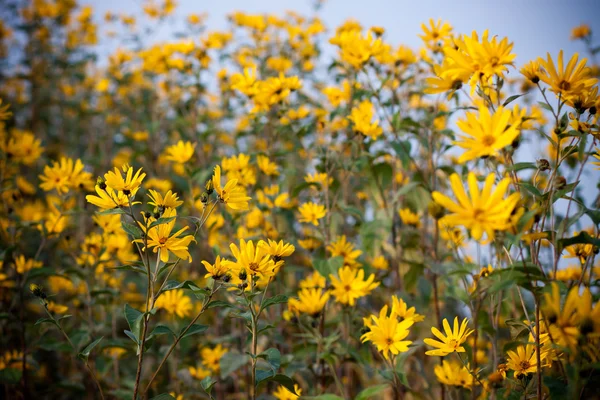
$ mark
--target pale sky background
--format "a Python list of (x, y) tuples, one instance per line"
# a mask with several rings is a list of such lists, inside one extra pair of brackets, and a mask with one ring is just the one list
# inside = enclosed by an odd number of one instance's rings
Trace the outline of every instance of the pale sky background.
[[(442, 1), (371, 0), (365, 1), (337, 0), (326, 0), (319, 14), (330, 31), (349, 18), (357, 19), (366, 27), (377, 25), (386, 28), (387, 41), (393, 44), (405, 44), (415, 48), (420, 47), (420, 24), (430, 18), (447, 20), (458, 33), (482, 32), (488, 28), (491, 35), (506, 36), (515, 43), (514, 51), (517, 55), (517, 66), (549, 51), (556, 55), (561, 48), (568, 54), (585, 51), (582, 43), (570, 41), (570, 31), (576, 25), (587, 23), (596, 33), (600, 35), (600, 0), (577, 0), (571, 1), (549, 0), (504, 0), (486, 1), (466, 0)], [(213, 1), (199, 0), (178, 0), (177, 15), (206, 12), (209, 16), (207, 23), (209, 29), (224, 29), (226, 25), (226, 15), (236, 10), (254, 13), (272, 13), (281, 14), (287, 10), (293, 10), (305, 15), (312, 15), (312, 0), (217, 0)], [(93, 5), (99, 16), (103, 16), (106, 11), (123, 12), (130, 14), (139, 14), (144, 0), (82, 0), (80, 3)]]
[[(571, 28), (584, 23), (590, 26), (595, 37), (594, 44), (600, 46), (600, 0), (577, 0), (571, 1), (549, 0), (508, 0), (484, 1), (468, 0), (442, 1), (370, 0), (366, 1), (326, 0), (318, 14), (329, 30), (325, 37), (329, 37), (336, 27), (349, 18), (357, 19), (364, 27), (381, 26), (386, 29), (385, 41), (393, 45), (404, 44), (416, 50), (423, 44), (418, 36), (421, 32), (421, 23), (427, 22), (430, 18), (448, 21), (453, 27), (455, 33), (470, 33), (474, 30), (481, 34), (487, 28), (491, 36), (508, 37), (514, 44), (513, 52), (517, 54), (516, 63), (517, 69), (528, 61), (550, 53), (555, 61), (559, 50), (564, 49), (567, 60), (577, 51), (582, 56), (588, 56), (583, 42), (570, 40)], [(289, 9), (306, 16), (313, 16), (313, 0), (212, 0), (178, 0), (178, 6), (174, 15), (181, 17), (180, 21), (190, 13), (208, 13), (207, 28), (211, 30), (227, 29), (226, 16), (235, 10), (251, 13), (270, 13), (281, 15)], [(103, 15), (108, 11), (139, 16), (144, 0), (81, 0), (82, 4), (93, 5), (101, 28)], [(598, 193), (596, 186), (600, 180), (600, 171), (596, 171), (588, 165), (582, 177), (586, 202), (589, 207)], [(169, 23), (150, 38), (146, 38), (150, 43), (171, 40), (171, 33), (185, 27)], [(539, 157), (542, 153), (535, 143), (527, 144), (531, 152), (526, 158)], [(332, 48), (326, 48), (324, 54), (334, 56)], [(570, 182), (575, 178), (569, 174), (566, 179)], [(512, 69), (509, 76), (518, 72)], [(324, 57), (323, 62), (331, 61)]]

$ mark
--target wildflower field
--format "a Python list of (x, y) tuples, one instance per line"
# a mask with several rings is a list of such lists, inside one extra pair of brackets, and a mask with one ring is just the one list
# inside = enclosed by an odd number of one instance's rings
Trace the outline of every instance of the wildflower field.
[[(600, 143), (598, 82), (600, 47), (587, 25), (574, 27), (571, 40), (581, 41), (588, 54), (540, 52), (539, 57), (517, 66), (512, 40), (487, 31), (457, 32), (447, 20), (422, 21), (421, 48), (410, 48), (387, 36), (384, 27), (361, 25), (356, 19), (328, 28), (319, 17), (319, 2), (312, 15), (230, 13), (225, 30), (207, 30), (205, 13), (176, 17), (174, 0), (140, 1), (138, 15), (97, 14), (74, 0), (3, 1), (0, 30), (0, 399), (321, 399), (600, 399), (600, 223), (599, 196)], [(156, 43), (145, 40), (162, 22), (176, 20), (176, 33)], [(107, 54), (98, 51), (106, 40), (119, 44)]]

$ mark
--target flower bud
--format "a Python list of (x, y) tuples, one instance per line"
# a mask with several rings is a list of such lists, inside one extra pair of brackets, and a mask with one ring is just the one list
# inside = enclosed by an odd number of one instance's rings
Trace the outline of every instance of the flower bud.
[(559, 176), (555, 178), (554, 182), (556, 190), (560, 190), (564, 188), (566, 186), (567, 182), (564, 176)]
[(431, 201), (428, 205), (428, 211), (431, 216), (436, 220), (441, 218), (444, 214), (444, 208), (439, 204), (434, 201)]
[(208, 195), (211, 195), (213, 193), (214, 189), (213, 183), (211, 179), (210, 179), (206, 182), (205, 187), (206, 191)]
[(546, 159), (541, 159), (537, 161), (537, 164), (538, 170), (543, 172), (544, 171), (550, 170), (550, 164), (548, 160)]
[(240, 271), (238, 276), (240, 280), (245, 281), (247, 278), (247, 274), (246, 270), (242, 270)]

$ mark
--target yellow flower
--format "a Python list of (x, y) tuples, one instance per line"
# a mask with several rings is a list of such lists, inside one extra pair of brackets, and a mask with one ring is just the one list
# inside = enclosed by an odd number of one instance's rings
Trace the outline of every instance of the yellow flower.
[(386, 260), (384, 256), (377, 256), (372, 260), (371, 265), (373, 268), (381, 270), (388, 270), (389, 268), (389, 264), (387, 260)]
[[(109, 187), (102, 189), (100, 185), (96, 185), (95, 190), (98, 196), (90, 195), (86, 195), (86, 199), (89, 203), (93, 204), (102, 209), (106, 210), (129, 206), (129, 198), (122, 192), (116, 191)], [(134, 202), (131, 204), (139, 204), (139, 202)]]
[(392, 305), (391, 314), (397, 316), (400, 320), (411, 319), (415, 322), (419, 322), (423, 321), (425, 317), (417, 313), (415, 307), (408, 308), (408, 306), (404, 300), (394, 295), (392, 298)]
[(301, 281), (300, 280), (299, 286), (301, 289), (305, 289), (318, 288), (325, 289), (326, 285), (326, 279), (319, 272), (315, 271), (310, 275)]
[(271, 162), (267, 156), (259, 155), (257, 157), (257, 163), (260, 170), (264, 173), (269, 176), (278, 176), (279, 174), (278, 167), (276, 163)]
[(467, 367), (457, 362), (451, 362), (443, 360), (441, 365), (434, 366), (434, 372), (439, 382), (445, 385), (468, 388), (477, 383)]
[(327, 173), (315, 173), (313, 174), (307, 174), (304, 178), (305, 182), (310, 183), (318, 183), (323, 188), (325, 188), (333, 183), (333, 179), (332, 177), (328, 177)]
[(447, 99), (449, 100), (456, 91), (462, 88), (462, 80), (451, 75), (446, 73), (443, 67), (438, 65), (434, 65), (434, 71), (435, 77), (429, 77), (425, 79), (426, 86), (424, 89), (424, 93), (431, 94), (443, 93), (448, 92)]
[(596, 147), (594, 152), (592, 155), (597, 161), (592, 161), (591, 164), (596, 166), (595, 170), (600, 170), (600, 148), (598, 147)]
[(23, 274), (28, 271), (35, 268), (41, 268), (43, 264), (41, 261), (37, 261), (34, 259), (26, 259), (24, 255), (19, 255), (14, 261), (14, 265), (16, 270), (18, 274)]
[(106, 185), (115, 190), (122, 192), (127, 196), (132, 195), (138, 190), (146, 174), (142, 172), (141, 168), (133, 175), (134, 169), (126, 164), (122, 168), (123, 173), (126, 173), (124, 178), (120, 170), (115, 167), (113, 171), (107, 172), (104, 176)]
[[(169, 221), (155, 226), (146, 230), (145, 225), (139, 221), (140, 228), (147, 234), (147, 242), (148, 246), (156, 254), (160, 249), (160, 257), (161, 261), (167, 263), (169, 259), (169, 253), (173, 253), (176, 257), (187, 260), (191, 262), (192, 258), (188, 250), (189, 244), (195, 240), (193, 235), (181, 236), (188, 228), (187, 226), (173, 234), (171, 233), (175, 225), (177, 213), (176, 209), (172, 208), (165, 210), (161, 217), (164, 218), (173, 218)], [(157, 220), (152, 217), (146, 219), (144, 214), (144, 220), (149, 226)], [(136, 239), (136, 242), (143, 243), (143, 239)]]
[(67, 312), (68, 311), (68, 307), (63, 305), (57, 304), (55, 302), (51, 301), (47, 303), (47, 309), (52, 313), (59, 314), (63, 314)]
[(195, 368), (197, 367), (189, 367), (188, 370), (191, 376), (196, 379), (198, 380), (202, 380), (207, 377), (211, 375), (211, 371), (205, 368), (201, 367)]
[(518, 123), (510, 124), (511, 114), (511, 110), (505, 109), (501, 106), (492, 115), (486, 106), (480, 106), (478, 115), (472, 112), (466, 112), (466, 119), (458, 119), (457, 126), (467, 135), (460, 135), (460, 140), (453, 142), (456, 145), (467, 150), (459, 158), (459, 163), (463, 163), (480, 157), (493, 156), (498, 155), (499, 151), (508, 146), (516, 139), (519, 134)]
[(374, 289), (379, 286), (379, 282), (374, 282), (375, 275), (371, 274), (367, 280), (364, 280), (365, 270), (348, 267), (339, 268), (337, 277), (333, 275), (329, 275), (333, 288), (330, 292), (336, 297), (336, 301), (342, 304), (353, 306), (355, 305), (357, 299), (366, 296)]
[(302, 389), (296, 384), (294, 384), (294, 388), (296, 395), (292, 393), (286, 388), (283, 386), (279, 386), (275, 392), (273, 392), (273, 396), (278, 400), (294, 400), (299, 399), (299, 397), (302, 393)]
[(13, 130), (5, 148), (3, 140), (0, 144), (0, 148), (16, 162), (22, 163), (26, 165), (31, 165), (38, 160), (44, 150), (39, 139), (37, 139), (33, 133), (27, 131)]
[(251, 67), (244, 70), (243, 74), (238, 73), (231, 75), (231, 89), (237, 90), (250, 97), (255, 95), (257, 92), (257, 88), (256, 67)]
[(230, 249), (236, 261), (227, 261), (225, 265), (231, 269), (233, 279), (232, 282), (236, 284), (242, 283), (242, 279), (239, 277), (240, 273), (244, 272), (251, 278), (252, 282), (256, 282), (262, 285), (266, 284), (275, 274), (275, 264), (267, 250), (268, 246), (263, 245), (261, 240), (256, 246), (251, 240), (247, 242), (241, 238), (239, 247), (233, 243), (230, 244)]
[(570, 290), (563, 305), (561, 299), (560, 290), (558, 284), (553, 281), (550, 292), (544, 293), (541, 309), (543, 315), (549, 325), (549, 332), (552, 338), (559, 346), (574, 349), (577, 347), (579, 334), (577, 309), (583, 305), (579, 295), (579, 287), (575, 286)]
[(149, 205), (153, 205), (158, 208), (175, 208), (181, 205), (184, 202), (179, 200), (178, 195), (170, 190), (163, 196), (158, 192), (154, 190), (150, 189), (148, 195), (152, 201), (148, 202)]
[(205, 278), (211, 277), (216, 280), (219, 280), (225, 276), (229, 270), (226, 264), (221, 262), (227, 260), (221, 260), (221, 256), (216, 256), (215, 263), (211, 265), (211, 264), (206, 261), (200, 261), (205, 267), (208, 273), (205, 274)]
[(317, 204), (312, 202), (304, 203), (298, 208), (301, 216), (298, 220), (300, 222), (312, 223), (314, 226), (318, 226), (319, 224), (318, 220), (323, 218), (326, 214), (325, 206)]
[(330, 252), (332, 257), (340, 256), (344, 258), (344, 265), (355, 268), (361, 265), (356, 259), (362, 254), (362, 251), (354, 248), (354, 244), (348, 242), (345, 235), (341, 235), (336, 241), (331, 243), (327, 246), (327, 250)]
[(48, 166), (48, 165), (44, 167), (44, 174), (39, 176), (41, 181), (40, 188), (46, 191), (50, 191), (54, 189), (60, 194), (65, 194), (71, 189), (89, 186), (92, 182), (90, 173), (85, 171), (83, 163), (78, 158), (75, 162), (71, 158), (62, 157), (59, 162), (54, 161), (52, 167)]
[(201, 349), (202, 365), (209, 370), (215, 374), (218, 374), (220, 370), (220, 360), (223, 355), (227, 353), (227, 349), (223, 348), (221, 344), (217, 344), (214, 348), (205, 347)]
[(550, 86), (550, 90), (554, 92), (557, 96), (561, 95), (563, 99), (568, 97), (577, 95), (592, 88), (596, 84), (597, 79), (593, 78), (591, 74), (590, 68), (586, 67), (587, 59), (583, 59), (579, 62), (578, 54), (576, 52), (565, 67), (563, 63), (563, 52), (562, 49), (559, 53), (556, 67), (550, 54), (547, 52), (547, 61), (539, 57), (538, 61), (544, 69), (546, 73), (539, 76), (541, 80)]
[(430, 350), (425, 353), (426, 355), (437, 356), (445, 356), (454, 352), (466, 352), (462, 345), (470, 334), (474, 331), (467, 328), (468, 320), (465, 318), (459, 327), (458, 317), (455, 317), (453, 329), (451, 329), (447, 319), (443, 319), (443, 324), (445, 335), (435, 327), (431, 327), (431, 331), (439, 340), (428, 338), (424, 339), (424, 342), (429, 345), (436, 348), (435, 350)]
[(346, 79), (342, 84), (342, 88), (334, 87), (327, 87), (322, 90), (323, 94), (328, 98), (328, 100), (333, 107), (338, 107), (340, 104), (349, 102), (351, 97), (351, 90), (349, 82)]
[(288, 243), (284, 243), (282, 239), (278, 242), (267, 238), (267, 242), (262, 241), (258, 243), (260, 247), (261, 245), (266, 251), (273, 259), (276, 264), (282, 262), (282, 258), (291, 256), (295, 250), (295, 246)]
[(179, 164), (183, 164), (189, 161), (193, 157), (196, 145), (196, 143), (192, 143), (188, 141), (185, 142), (180, 140), (174, 145), (170, 146), (165, 149), (166, 153), (166, 159)]
[(179, 289), (163, 292), (155, 303), (155, 307), (164, 309), (171, 315), (176, 315), (181, 318), (186, 317), (190, 315), (193, 307), (190, 298), (186, 296), (184, 290)]
[(432, 194), (433, 200), (453, 213), (445, 216), (441, 220), (443, 224), (451, 226), (463, 225), (470, 230), (474, 240), (480, 240), (484, 232), (487, 233), (489, 239), (494, 239), (494, 230), (505, 230), (510, 228), (510, 216), (520, 197), (519, 193), (514, 193), (505, 199), (503, 199), (511, 180), (507, 178), (501, 180), (492, 194), (492, 188), (495, 177), (493, 173), (487, 176), (483, 190), (479, 190), (475, 174), (469, 173), (468, 182), (471, 198), (468, 197), (458, 174), (453, 174), (450, 178), (451, 185), (457, 199), (458, 203), (451, 200), (446, 196), (437, 191)]
[(571, 40), (584, 39), (588, 37), (591, 33), (591, 29), (589, 25), (585, 24), (583, 24), (573, 28), (571, 32)]
[(409, 335), (409, 329), (414, 323), (414, 319), (407, 319), (399, 321), (393, 310), (389, 318), (387, 315), (388, 307), (386, 304), (380, 311), (379, 317), (371, 315), (373, 323), (369, 325), (369, 331), (361, 336), (361, 342), (371, 341), (382, 354), (385, 359), (389, 359), (389, 354), (397, 355), (397, 354), (408, 351), (409, 346), (413, 341), (403, 340)]
[(225, 204), (232, 209), (237, 210), (244, 210), (248, 209), (248, 202), (251, 198), (245, 195), (244, 187), (238, 185), (238, 179), (228, 180), (223, 188), (221, 185), (221, 169), (219, 165), (217, 165), (214, 170), (214, 174), (212, 178), (212, 184), (218, 196), (219, 201)]
[(356, 107), (352, 108), (351, 115), (347, 118), (353, 122), (353, 126), (354, 130), (363, 134), (371, 138), (372, 140), (376, 140), (383, 132), (378, 120), (372, 121), (375, 112), (373, 104), (369, 100), (364, 100)]
[(403, 224), (407, 225), (411, 225), (418, 228), (420, 225), (420, 217), (418, 214), (414, 213), (408, 208), (404, 208), (400, 210), (399, 211), (399, 215), (401, 219)]
[[(535, 347), (535, 345), (528, 345), (530, 344), (517, 347), (516, 351), (511, 350), (507, 351), (507, 368), (514, 371), (514, 377), (518, 379), (524, 375), (528, 375), (537, 371), (537, 357)], [(547, 353), (543, 352), (540, 356), (543, 361), (546, 357)]]
[(540, 77), (543, 72), (539, 63), (535, 61), (530, 61), (520, 69), (521, 74), (533, 83), (536, 84), (540, 81)]
[(293, 298), (289, 299), (288, 306), (290, 310), (311, 315), (314, 316), (321, 312), (325, 306), (330, 296), (330, 292), (325, 292), (320, 288), (307, 288), (299, 291), (298, 294), (298, 299)]
[(448, 22), (443, 22), (439, 19), (434, 22), (434, 20), (430, 18), (429, 23), (429, 27), (422, 22), (421, 27), (423, 34), (418, 36), (425, 42), (426, 46), (432, 50), (437, 51), (441, 50), (441, 43), (445, 40), (451, 37), (452, 33), (452, 27)]

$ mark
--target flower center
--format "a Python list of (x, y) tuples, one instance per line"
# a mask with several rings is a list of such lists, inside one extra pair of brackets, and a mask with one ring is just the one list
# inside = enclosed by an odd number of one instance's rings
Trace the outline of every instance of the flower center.
[(478, 220), (481, 218), (484, 213), (484, 210), (483, 210), (476, 208), (473, 211), (473, 219)]
[(490, 59), (490, 64), (494, 67), (498, 66), (499, 58), (495, 56)]
[(525, 360), (524, 360), (520, 362), (519, 365), (522, 370), (526, 370), (530, 368), (531, 366), (529, 362)]
[(258, 270), (259, 266), (259, 264), (255, 262), (253, 262), (249, 264), (249, 268), (253, 271), (254, 271)]
[(349, 285), (345, 285), (344, 288), (347, 292), (351, 291), (351, 286)]
[(566, 81), (567, 80), (562, 80), (558, 85), (561, 90), (565, 90), (566, 91), (570, 90), (571, 86), (570, 82)]
[(459, 344), (457, 340), (455, 339), (451, 339), (448, 343), (449, 346), (455, 349), (459, 346)]
[(163, 237), (159, 239), (159, 243), (162, 245), (164, 245), (166, 243), (167, 239), (166, 237)]
[(388, 338), (387, 337), (386, 342), (388, 345), (392, 345), (393, 343), (393, 342), (392, 338)]
[(486, 135), (482, 137), (482, 142), (485, 146), (489, 146), (488, 147), (494, 144), (496, 140), (494, 136), (490, 135)]

